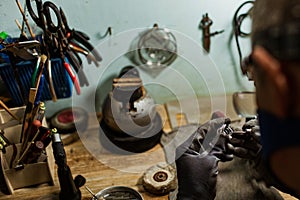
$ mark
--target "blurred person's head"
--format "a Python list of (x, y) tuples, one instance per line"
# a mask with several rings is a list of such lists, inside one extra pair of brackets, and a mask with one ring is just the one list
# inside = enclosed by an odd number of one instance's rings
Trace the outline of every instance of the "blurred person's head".
[(252, 37), (251, 35), (253, 49), (252, 56), (254, 64), (254, 79), (256, 87), (257, 101), (259, 109), (267, 111), (279, 117), (296, 116), (300, 117), (300, 0), (256, 0), (254, 6), (252, 13)]
[[(297, 172), (300, 165), (300, 154), (299, 137), (297, 137), (298, 132), (296, 127), (300, 117), (300, 0), (256, 0), (253, 8), (252, 35), (252, 43), (253, 49), (251, 57), (252, 63), (253, 78), (256, 86), (256, 93), (258, 108), (262, 111), (259, 112), (261, 125), (265, 122), (269, 126), (274, 126), (276, 129), (264, 127), (264, 130), (261, 126), (261, 135), (265, 137), (263, 144), (263, 148), (268, 149), (273, 149), (267, 158), (273, 172), (279, 180), (300, 196), (300, 174)], [(277, 119), (278, 124), (268, 123), (270, 119)], [(281, 141), (286, 141), (281, 145), (279, 145)], [(274, 143), (270, 140), (279, 141)]]

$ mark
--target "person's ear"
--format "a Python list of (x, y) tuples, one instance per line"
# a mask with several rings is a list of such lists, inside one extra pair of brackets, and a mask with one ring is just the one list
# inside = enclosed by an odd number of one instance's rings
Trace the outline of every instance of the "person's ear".
[[(264, 73), (267, 77), (267, 80), (271, 81), (271, 83), (274, 87), (278, 93), (278, 98), (283, 98), (282, 101), (286, 101), (289, 93), (288, 88), (288, 83), (286, 75), (282, 72), (282, 67), (279, 61), (275, 58), (266, 50), (263, 47), (259, 46), (255, 46), (253, 52), (252, 51), (253, 60), (256, 65), (256, 67), (259, 67)], [(281, 102), (284, 104), (287, 102)], [(283, 114), (284, 116), (284, 113), (280, 113)], [(283, 106), (285, 105), (280, 105)]]

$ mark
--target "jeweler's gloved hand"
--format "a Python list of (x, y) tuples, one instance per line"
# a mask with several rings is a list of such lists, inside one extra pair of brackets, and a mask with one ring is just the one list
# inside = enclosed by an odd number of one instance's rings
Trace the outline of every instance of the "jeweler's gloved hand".
[(272, 173), (262, 156), (262, 146), (260, 140), (260, 136), (261, 136), (260, 132), (259, 123), (257, 119), (253, 119), (245, 123), (241, 130), (233, 131), (229, 140), (229, 145), (232, 145), (231, 149), (234, 155), (238, 157), (247, 159), (249, 160), (249, 164), (253, 170), (250, 172), (255, 180), (259, 181), (264, 181), (267, 186), (273, 186), (282, 191), (288, 193), (293, 194), (290, 190), (283, 185), (278, 182), (278, 181)]
[(268, 173), (266, 173), (267, 169), (265, 164), (262, 159), (262, 151), (261, 153), (262, 146), (260, 140), (260, 134), (259, 123), (257, 119), (252, 119), (244, 124), (242, 128), (243, 129), (237, 129), (231, 133), (228, 142), (229, 140), (229, 145), (233, 145), (232, 146), (231, 148), (234, 155), (241, 158), (248, 159), (249, 161), (248, 163), (253, 167), (250, 167), (254, 170), (251, 172), (253, 176), (256, 180), (262, 180), (264, 175), (266, 178)]
[[(178, 189), (177, 200), (199, 200), (203, 199), (207, 200), (214, 199), (216, 194), (216, 185), (218, 170), (218, 161), (228, 161), (233, 159), (233, 155), (228, 152), (227, 143), (227, 139), (220, 130), (226, 121), (226, 119), (223, 114), (219, 114), (217, 119), (215, 118), (200, 126), (195, 133), (176, 150), (176, 157), (178, 158), (176, 161), (178, 184)], [(214, 112), (213, 116), (216, 116)]]
[(211, 200), (215, 198), (216, 194), (216, 185), (218, 170), (218, 159), (214, 156), (204, 156), (188, 149), (180, 158), (176, 160), (177, 177), (178, 181), (178, 187), (177, 200)]
[(260, 140), (260, 131), (258, 121), (257, 119), (253, 119), (245, 123), (241, 130), (236, 130), (231, 133), (231, 137), (229, 138), (229, 142), (232, 146), (233, 154), (238, 157), (242, 158), (251, 159), (257, 159), (257, 158), (261, 152), (262, 146)]
[(231, 121), (227, 118), (221, 117), (219, 118), (213, 119), (200, 126), (196, 132), (193, 139), (192, 143), (189, 147), (189, 149), (193, 150), (201, 154), (206, 154), (217, 157), (217, 158), (223, 162), (232, 160), (233, 159), (233, 155), (230, 150), (228, 144), (228, 138), (223, 130), (225, 129), (224, 126)]

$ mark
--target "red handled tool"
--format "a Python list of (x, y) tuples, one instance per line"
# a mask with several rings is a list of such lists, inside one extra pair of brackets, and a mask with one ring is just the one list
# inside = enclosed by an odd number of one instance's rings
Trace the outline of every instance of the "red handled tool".
[(80, 93), (80, 86), (76, 76), (72, 69), (72, 68), (68, 62), (64, 60), (64, 63), (63, 64), (69, 75), (74, 85), (76, 91), (79, 96)]

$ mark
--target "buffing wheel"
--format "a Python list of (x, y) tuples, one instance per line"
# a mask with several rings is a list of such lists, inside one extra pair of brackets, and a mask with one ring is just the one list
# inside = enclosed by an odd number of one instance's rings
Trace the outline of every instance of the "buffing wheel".
[(78, 107), (69, 107), (71, 108), (66, 108), (59, 111), (52, 116), (49, 121), (49, 125), (51, 128), (55, 128), (57, 129), (59, 133), (72, 133), (76, 131), (85, 131), (87, 127), (88, 118), (88, 114), (87, 111), (82, 108)]
[(145, 189), (149, 192), (153, 194), (159, 195), (163, 195), (167, 194), (171, 191), (175, 190), (177, 186), (177, 182), (176, 171), (175, 167), (172, 166), (166, 163), (160, 163), (151, 167), (144, 173), (143, 178), (143, 185)]

